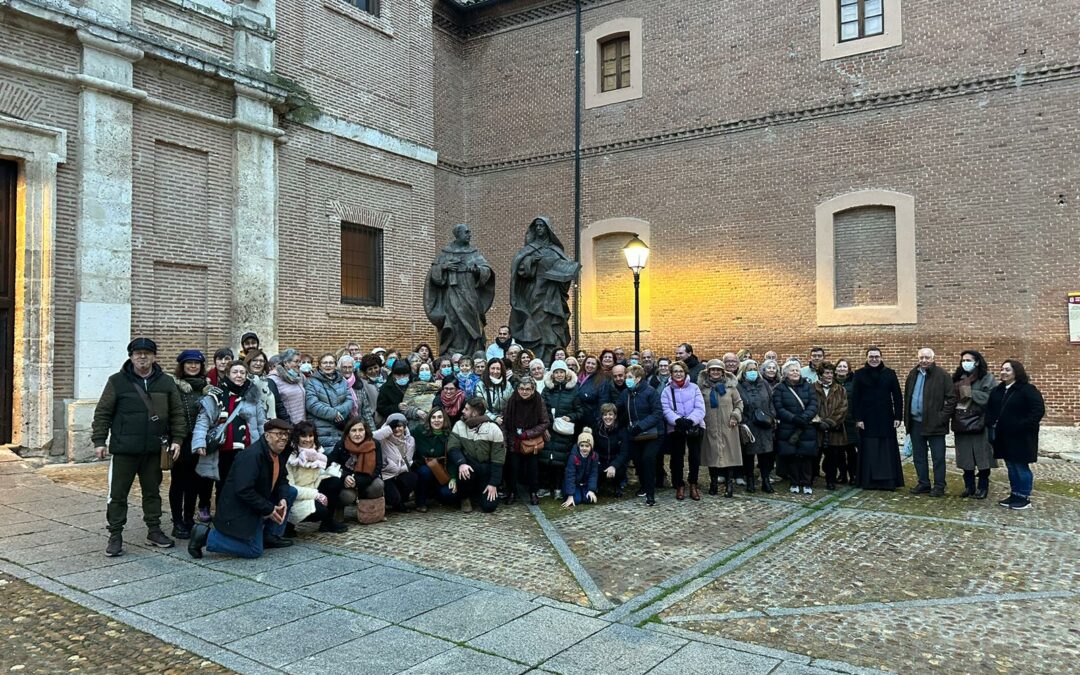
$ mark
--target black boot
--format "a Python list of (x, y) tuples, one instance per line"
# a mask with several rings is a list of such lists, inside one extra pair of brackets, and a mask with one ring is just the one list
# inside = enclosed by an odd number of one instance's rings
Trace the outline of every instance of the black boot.
[(718, 476), (714, 474), (711, 474), (710, 477), (709, 494), (714, 496), (718, 494)]
[(755, 476), (753, 470), (748, 470), (745, 475), (746, 489), (746, 493), (751, 494), (756, 491)]
[(768, 494), (772, 494), (774, 490), (769, 477), (769, 472), (762, 470), (761, 473), (761, 488), (764, 493)]
[(963, 470), (963, 477), (965, 488), (959, 497), (964, 498), (971, 497), (976, 493), (975, 478), (975, 472), (972, 470)]
[(725, 478), (725, 498), (733, 498), (734, 490), (735, 483), (733, 470), (728, 469)]
[(973, 496), (976, 499), (986, 499), (988, 494), (990, 469), (983, 469), (978, 471), (977, 482), (977, 486)]

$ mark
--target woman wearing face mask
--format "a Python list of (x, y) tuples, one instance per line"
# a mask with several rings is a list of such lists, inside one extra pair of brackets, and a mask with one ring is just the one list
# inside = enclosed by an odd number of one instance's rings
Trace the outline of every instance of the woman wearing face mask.
[(618, 409), (620, 426), (627, 431), (632, 456), (640, 474), (641, 485), (638, 496), (645, 497), (647, 506), (655, 505), (655, 494), (657, 459), (664, 440), (665, 425), (661, 399), (657, 391), (647, 384), (642, 366), (632, 366), (626, 370), (625, 386), (615, 403)]
[(277, 399), (284, 407), (289, 420), (295, 425), (306, 420), (306, 393), (304, 387), (304, 377), (300, 372), (300, 353), (294, 349), (286, 349), (282, 353), (280, 362), (270, 374), (268, 378), (275, 385), (277, 392)]
[(305, 353), (301, 353), (300, 358), (300, 365), (299, 369), (300, 373), (306, 377), (311, 375), (315, 371), (314, 358), (312, 355)]
[(441, 380), (437, 380), (434, 376), (431, 365), (427, 363), (421, 363), (417, 371), (417, 378), (409, 383), (398, 410), (410, 421), (424, 421), (441, 389)]
[(412, 370), (407, 361), (397, 359), (391, 369), (390, 377), (379, 389), (376, 411), (385, 421), (392, 414), (401, 412), (401, 405), (404, 399), (405, 393), (412, 379)]
[(704, 402), (700, 389), (689, 381), (688, 369), (683, 361), (670, 366), (671, 380), (660, 392), (662, 408), (667, 425), (667, 433), (665, 437), (665, 454), (670, 455), (669, 466), (672, 484), (676, 491), (676, 500), (683, 501), (686, 493), (683, 469), (685, 456), (689, 450), (689, 494), (692, 500), (697, 501), (701, 498), (698, 483), (705, 412)]
[(984, 500), (988, 494), (990, 472), (997, 464), (985, 425), (985, 408), (989, 401), (990, 395), (998, 383), (988, 368), (986, 361), (978, 351), (968, 350), (961, 353), (961, 360), (953, 376), (954, 387), (957, 395), (957, 406), (951, 423), (955, 439), (956, 465), (963, 471), (965, 489), (961, 496)]
[(454, 376), (456, 373), (455, 365), (451, 358), (447, 357), (441, 357), (438, 362), (437, 369), (434, 371), (436, 380), (442, 380), (448, 377)]
[(319, 370), (307, 379), (305, 385), (307, 418), (315, 424), (319, 437), (326, 445), (333, 446), (340, 440), (345, 422), (350, 418), (353, 405), (348, 383), (341, 375), (337, 368), (337, 360), (333, 353), (325, 353), (319, 359)]
[(739, 393), (744, 405), (743, 420), (752, 431), (753, 438), (752, 442), (742, 444), (743, 470), (747, 493), (753, 493), (755, 489), (754, 463), (756, 457), (761, 479), (761, 490), (766, 493), (774, 493), (770, 475), (775, 461), (774, 432), (776, 421), (776, 415), (771, 398), (771, 391), (760, 375), (758, 364), (753, 358), (741, 362), (737, 377)]
[[(214, 388), (200, 400), (200, 409), (192, 436), (192, 451), (200, 457), (197, 470), (204, 477), (216, 475), (218, 496), (237, 453), (260, 438), (266, 419), (266, 413), (258, 391), (247, 378), (247, 366), (242, 361), (235, 361), (228, 367), (228, 375), (219, 388)], [(207, 440), (221, 438), (221, 442), (213, 452), (207, 452), (215, 449)]]
[(499, 426), (503, 427), (503, 412), (507, 402), (514, 392), (514, 387), (505, 379), (504, 363), (502, 359), (492, 358), (486, 365), (484, 374), (476, 387), (476, 396), (482, 398), (485, 402), (485, 414)]
[(530, 377), (520, 382), (506, 404), (502, 426), (507, 449), (506, 480), (506, 504), (512, 504), (515, 500), (518, 486), (524, 479), (530, 496), (530, 504), (539, 505), (538, 487), (539, 481), (539, 453), (524, 451), (523, 442), (543, 438), (550, 428), (550, 417), (545, 403), (536, 390), (534, 382)]
[(419, 477), (412, 469), (414, 461), (415, 447), (415, 440), (410, 433), (405, 416), (399, 412), (389, 416), (384, 425), (374, 432), (374, 438), (382, 443), (383, 457), (383, 465), (381, 476), (384, 486), (384, 494), (387, 507), (398, 512), (406, 512), (405, 503), (417, 485)]
[(854, 388), (850, 363), (847, 358), (841, 358), (836, 361), (835, 376), (835, 381), (844, 388), (848, 404), (844, 422), (844, 429), (847, 441), (843, 449), (844, 455), (844, 462), (847, 472), (846, 477), (841, 475), (837, 481), (842, 484), (847, 483), (853, 485), (857, 484), (858, 462), (858, 432), (852, 410), (852, 397)]
[(1037, 388), (1031, 384), (1023, 364), (1015, 359), (1007, 359), (1002, 363), (1000, 373), (1000, 384), (992, 390), (987, 404), (985, 423), (992, 431), (994, 457), (1006, 461), (1010, 483), (1010, 496), (998, 502), (1000, 506), (1016, 510), (1025, 510), (1031, 508), (1030, 496), (1033, 489), (1033, 475), (1029, 465), (1037, 461), (1039, 426), (1045, 412), (1043, 397)]
[(744, 405), (735, 377), (728, 373), (721, 359), (711, 359), (699, 374), (697, 384), (701, 391), (706, 411), (705, 422), (705, 435), (703, 441), (702, 462), (709, 467), (710, 479), (709, 495), (717, 495), (720, 475), (725, 477), (725, 497), (733, 497), (736, 473), (742, 471), (743, 461), (738, 425), (744, 420)]

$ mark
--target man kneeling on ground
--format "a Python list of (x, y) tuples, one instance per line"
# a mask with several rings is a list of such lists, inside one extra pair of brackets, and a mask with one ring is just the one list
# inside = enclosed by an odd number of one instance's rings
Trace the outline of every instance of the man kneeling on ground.
[(292, 425), (282, 419), (271, 419), (264, 424), (264, 433), (257, 441), (240, 452), (235, 459), (219, 495), (213, 530), (206, 525), (196, 524), (187, 549), (193, 558), (202, 558), (204, 546), (208, 551), (228, 554), (244, 558), (259, 558), (265, 548), (279, 548), (293, 545), (293, 541), (283, 538), (288, 511), (297, 495), (297, 490), (287, 482), (286, 458), (283, 454), (290, 436)]

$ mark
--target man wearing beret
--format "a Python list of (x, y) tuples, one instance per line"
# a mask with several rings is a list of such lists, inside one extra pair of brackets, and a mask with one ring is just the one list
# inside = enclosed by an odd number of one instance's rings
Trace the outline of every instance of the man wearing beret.
[(148, 530), (146, 543), (155, 546), (170, 548), (175, 543), (163, 533), (160, 526), (161, 512), (162, 452), (167, 450), (175, 460), (179, 455), (181, 443), (188, 433), (181, 398), (173, 379), (167, 376), (156, 362), (157, 345), (149, 338), (139, 337), (130, 342), (127, 349), (129, 357), (119, 372), (109, 377), (94, 413), (91, 436), (97, 457), (102, 459), (111, 454), (107, 508), (107, 525), (110, 535), (105, 554), (111, 557), (121, 555), (123, 548), (122, 532), (127, 520), (127, 498), (134, 480), (138, 477), (142, 494), (143, 517)]
[(292, 545), (292, 541), (283, 537), (288, 512), (298, 492), (287, 481), (286, 458), (283, 454), (288, 442), (293, 425), (283, 419), (269, 419), (264, 426), (264, 433), (258, 440), (239, 452), (234, 461), (219, 495), (212, 529), (201, 523), (195, 524), (188, 546), (189, 554), (195, 558), (202, 558), (204, 546), (208, 551), (222, 553), (244, 558), (259, 558), (265, 548), (278, 548)]

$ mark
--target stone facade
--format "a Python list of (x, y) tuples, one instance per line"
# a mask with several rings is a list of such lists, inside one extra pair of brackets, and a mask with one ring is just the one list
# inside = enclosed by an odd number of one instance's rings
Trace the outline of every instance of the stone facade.
[[(377, 17), (344, 0), (0, 0), (0, 157), (20, 162), (13, 444), (26, 453), (80, 459), (89, 454), (88, 423), (96, 397), (135, 333), (155, 337), (166, 369), (185, 346), (211, 351), (254, 329), (269, 347), (296, 345), (315, 353), (358, 339), (365, 348), (434, 341), (422, 308), (423, 279), (432, 256), (457, 222), (468, 222), (496, 272), (497, 294), (488, 322), (495, 326), (508, 316), (509, 264), (533, 216), (548, 214), (569, 252), (574, 250), (575, 3), (568, 0), (433, 1), (382, 0)], [(902, 35), (890, 17), (883, 46), (866, 51), (829, 44), (821, 16), (832, 0), (799, 0), (777, 15), (769, 6), (719, 1), (582, 0), (583, 61), (595, 68), (598, 43), (612, 26), (637, 44), (632, 96), (590, 97), (582, 105), (580, 345), (632, 345), (631, 276), (619, 257), (618, 238), (638, 233), (653, 251), (642, 278), (643, 344), (668, 354), (685, 339), (705, 355), (736, 346), (804, 354), (812, 343), (857, 360), (866, 343), (879, 343), (892, 366), (905, 373), (919, 346), (932, 345), (950, 368), (960, 347), (980, 347), (991, 361), (1013, 355), (1025, 361), (1047, 398), (1049, 423), (1080, 425), (1080, 351), (1067, 343), (1065, 294), (1080, 288), (1080, 174), (1071, 151), (1080, 141), (1074, 106), (1080, 92), (1079, 21), (1069, 0), (1040, 0), (1024, 6), (981, 0), (956, 8), (923, 0), (888, 0), (902, 9)], [(374, 307), (340, 302), (341, 223), (382, 231), (382, 302)], [(896, 243), (852, 261), (848, 251), (870, 251), (892, 228)]]

